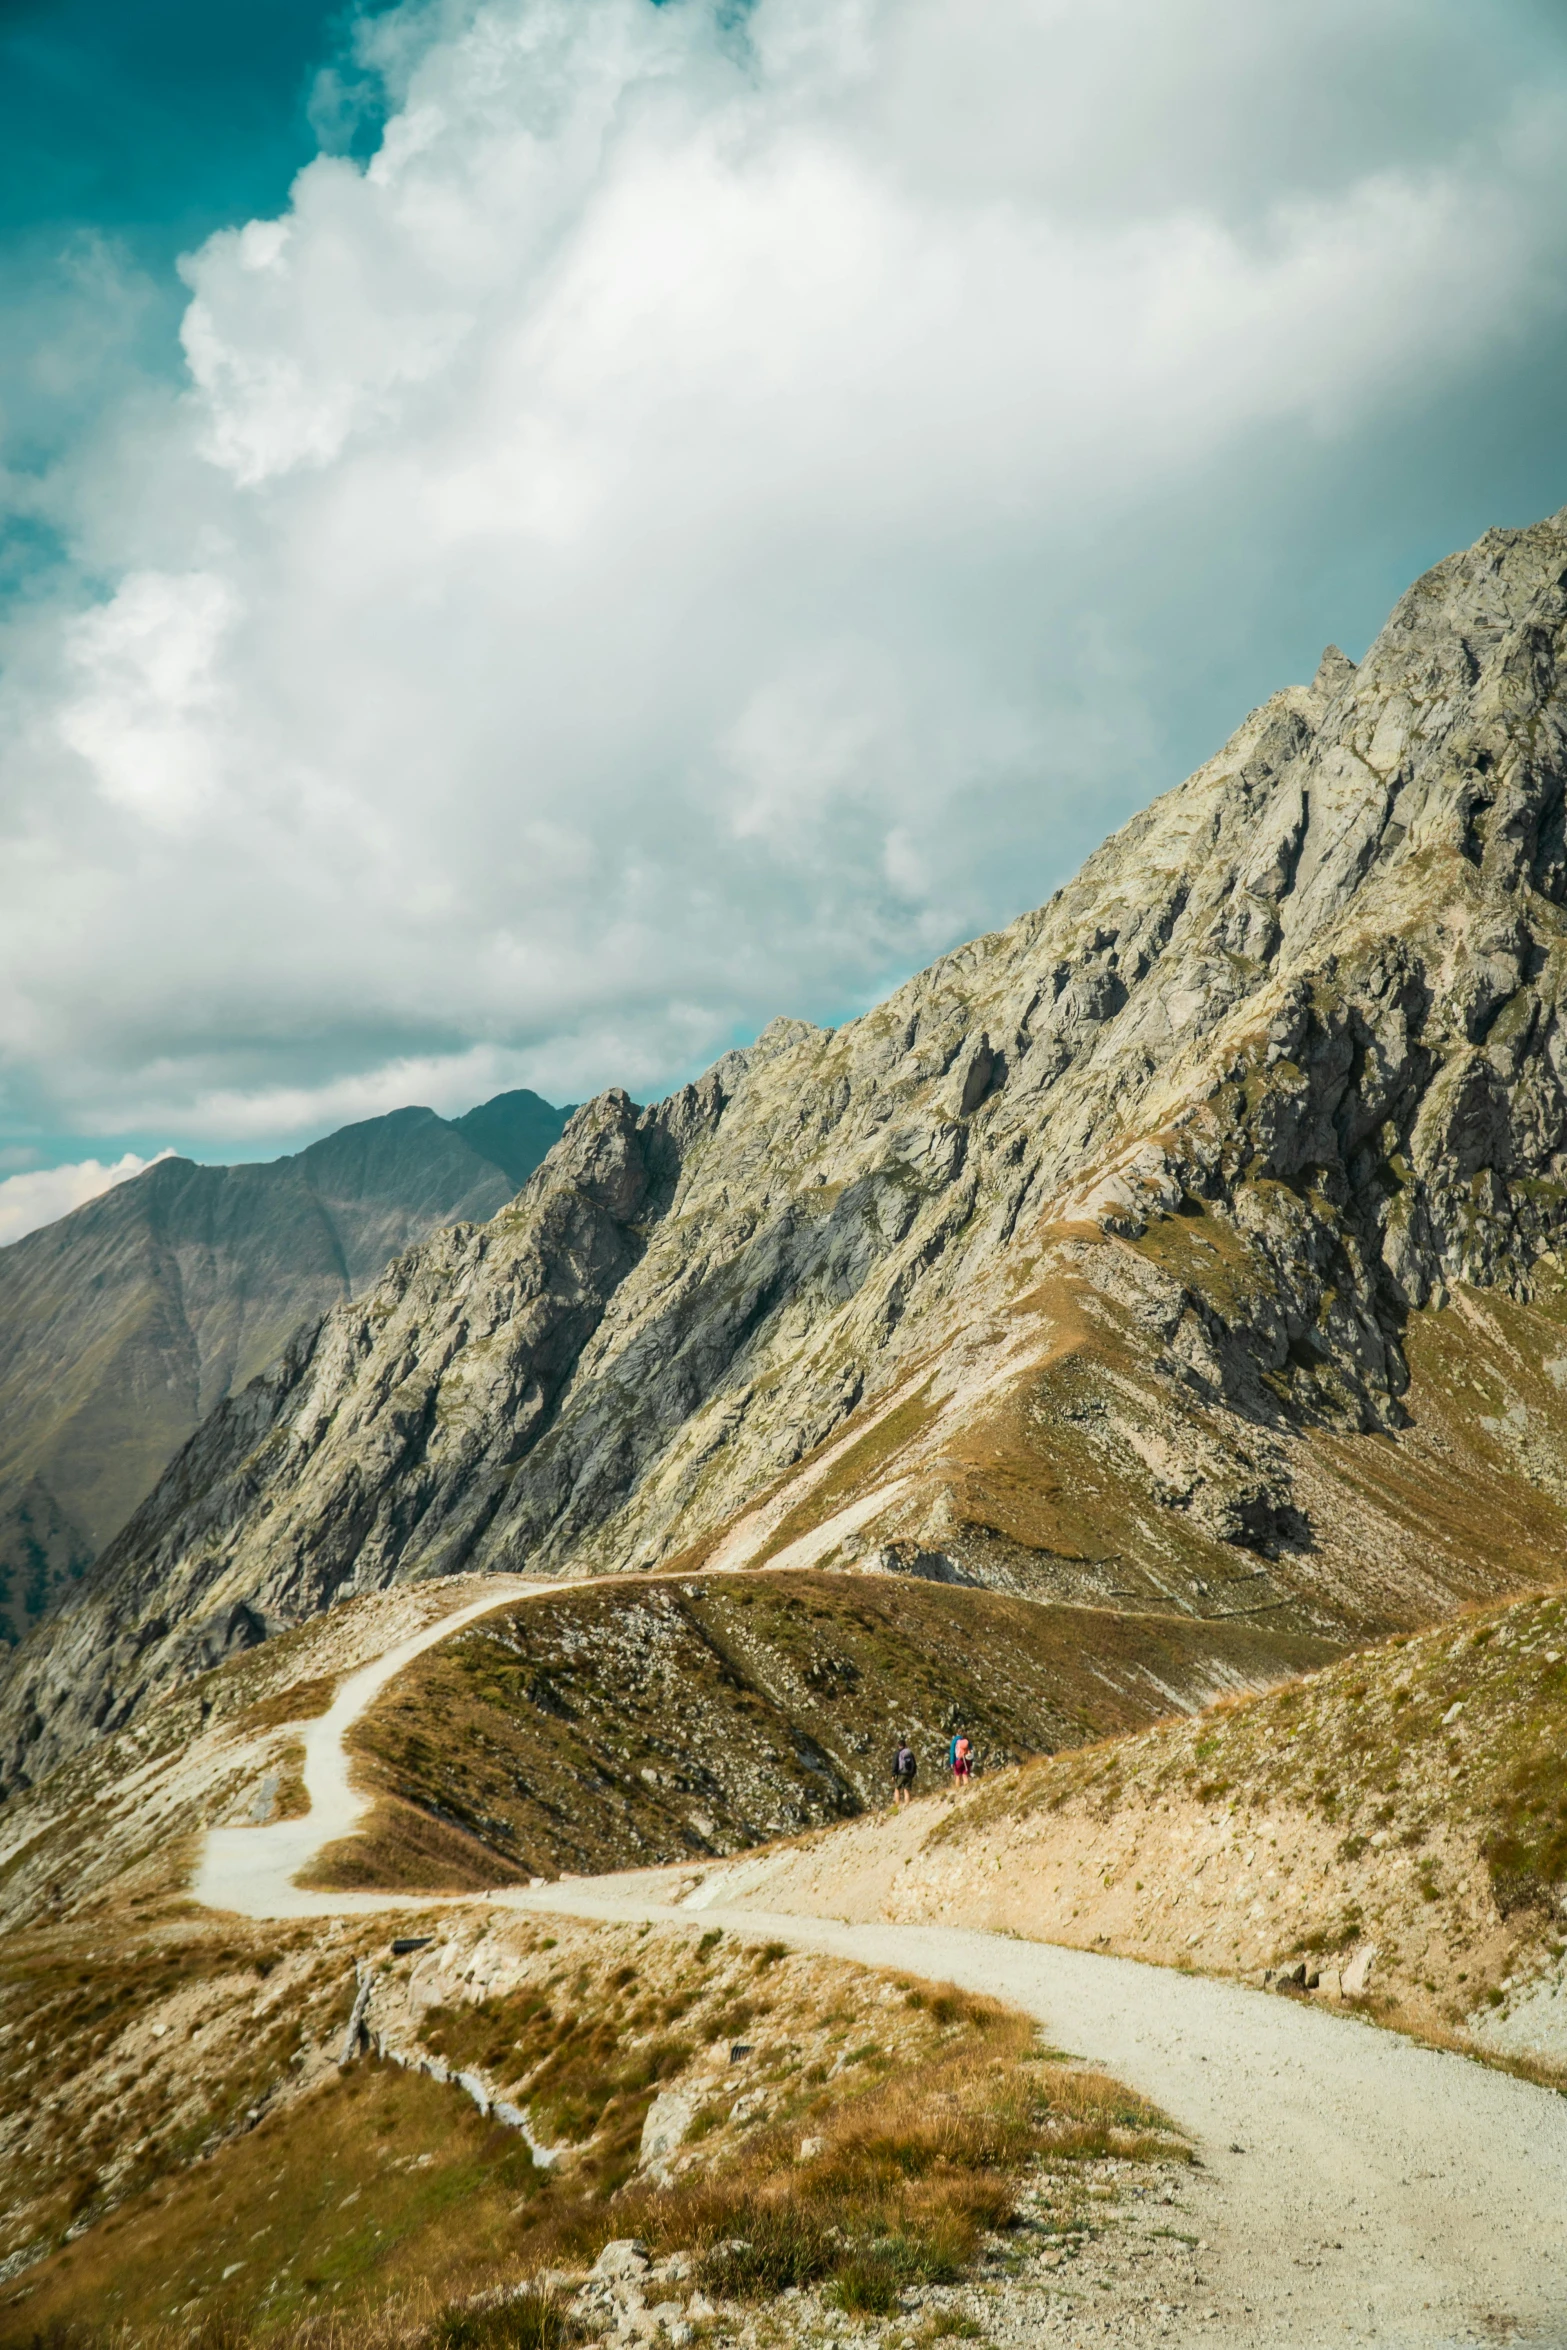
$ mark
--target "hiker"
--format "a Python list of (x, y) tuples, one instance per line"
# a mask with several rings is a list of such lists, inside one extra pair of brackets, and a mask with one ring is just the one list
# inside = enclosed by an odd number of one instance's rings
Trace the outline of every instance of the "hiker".
[(961, 1793), (970, 1779), (972, 1771), (972, 1745), (966, 1734), (959, 1733), (953, 1738), (949, 1750), (949, 1764), (952, 1772), (955, 1790)]
[(893, 1762), (893, 1773), (895, 1785), (895, 1803), (901, 1807), (910, 1802), (917, 1768), (917, 1758), (906, 1738), (899, 1743)]

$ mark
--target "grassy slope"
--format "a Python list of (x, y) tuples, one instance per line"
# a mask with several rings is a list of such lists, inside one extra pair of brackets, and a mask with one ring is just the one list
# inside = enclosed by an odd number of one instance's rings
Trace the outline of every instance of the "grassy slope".
[[(291, 1954), (346, 1989), (359, 1955), (379, 1970), (375, 2005), (393, 2045), (484, 2068), (574, 2141), (575, 2152), (550, 2173), (535, 2168), (522, 2138), (485, 2122), (462, 2092), (393, 2063), (365, 2059), (343, 2076), (329, 2060), (344, 2001), (309, 2020), (316, 2069), (295, 2091), (285, 2066), (276, 2100), (254, 2127), (228, 2127), (199, 2162), (172, 2148), (106, 2210), (79, 2204), (87, 2231), (61, 2242), (65, 2212), (41, 2213), (35, 2231), (59, 2247), (0, 2291), (0, 2345), (83, 2319), (157, 2340), (279, 2338), (326, 2314), (380, 2341), (416, 2332), (444, 2304), (550, 2268), (583, 2266), (610, 2237), (639, 2233), (657, 2249), (705, 2253), (709, 2287), (743, 2295), (871, 2261), (908, 2276), (952, 2273), (1012, 2208), (1024, 2170), (1044, 2160), (1057, 2227), (1071, 2229), (1083, 2202), (1071, 2166), (1099, 2154), (1170, 2154), (1159, 2116), (1102, 2077), (1040, 2055), (1031, 2025), (1001, 2008), (835, 1963), (706, 1937), (473, 1916), (451, 1921), (434, 1961), (390, 1958), (385, 1921), (352, 1933), (295, 1929)], [(634, 2178), (642, 2120), (659, 2085), (687, 2086), (700, 2118), (666, 2188)], [(121, 2062), (175, 1995), (167, 1985), (114, 2015)], [(802, 2127), (822, 2141), (814, 2164), (797, 2160)], [(727, 2061), (737, 2027), (752, 2045), (742, 2069)], [(203, 1978), (194, 1950), (183, 1995), (188, 2008)], [(742, 2260), (715, 2250), (743, 2234), (752, 2248)], [(117, 1985), (96, 1979), (82, 1988), (112, 2001)]]
[(775, 1573), (572, 1590), (511, 1609), (431, 1650), (393, 1683), (359, 1728), (357, 1747), (382, 1798), (369, 1833), (329, 1855), (313, 1881), (339, 1885), (474, 1886), (562, 1870), (591, 1871), (725, 1852), (857, 1812), (888, 1795), (890, 1756), (901, 1733), (911, 1734), (928, 1780), (939, 1773), (950, 1733), (964, 1727), (992, 1765), (1123, 1731), (1226, 1687), (1263, 1685), (1328, 1654), (1323, 1643), (1249, 1619), (1218, 1627), (1181, 1618), (1039, 1605), (1005, 1594), (892, 1577)]
[(7, 1936), (0, 1970), (0, 2178), (5, 2200), (0, 2226), (0, 2259), (9, 2259), (154, 2188), (223, 2141), (300, 2077), (314, 2043), (343, 2029), (352, 1979), (325, 1939), (302, 1931), (282, 1932), (208, 1918), (171, 1903), (151, 1911), (116, 1906), (39, 1931)]
[(814, 1840), (765, 1891), (765, 1899), (857, 1915), (935, 1917), (1226, 1974), (1252, 1974), (1304, 1956), (1331, 1977), (1358, 1951), (1373, 1947), (1366, 1997), (1374, 2013), (1431, 2038), (1453, 2037), (1567, 2067), (1562, 1925), (1567, 1899), (1567, 1600), (1560, 1587), (1374, 1647), (1269, 1693), (1223, 1700), (1201, 1717), (1004, 1772), (962, 1804), (930, 1807), (895, 1840)]
[[(1037, 1840), (1052, 1839), (1066, 1821), (1090, 1829), (1098, 1900), (1077, 1903), (1077, 1938), (1218, 1967), (1249, 1969), (1306, 1954), (1325, 1961), (1373, 1943), (1372, 1998), (1384, 2014), (1422, 2029), (1460, 2028), (1509, 2002), (1503, 1987), (1559, 1956), (1558, 1924), (1567, 1877), (1567, 1790), (1560, 1761), (1567, 1741), (1567, 1607), (1555, 1591), (1379, 1647), (1299, 1683), (1097, 1755), (1074, 1757), (992, 1793), (986, 1807)], [(984, 1836), (979, 1810), (946, 1832), (957, 1843)]]
[[(913, 1374), (904, 1401), (857, 1435), (852, 1419), (819, 1455), (806, 1456), (773, 1496), (753, 1555), (760, 1561), (814, 1535), (822, 1566), (850, 1561), (875, 1545), (940, 1550), (983, 1579), (1030, 1596), (1110, 1607), (1176, 1608), (1210, 1621), (1254, 1605), (1278, 1624), (1350, 1647), (1547, 1578), (1567, 1549), (1567, 1284), (1559, 1263), (1536, 1266), (1532, 1303), (1457, 1286), (1447, 1307), (1409, 1314), (1402, 1334), (1411, 1376), (1398, 1429), (1365, 1433), (1330, 1369), (1305, 1351), (1262, 1379), (1250, 1416), (1212, 1411), (1211, 1365), (1186, 1363), (1182, 1330), (1210, 1309), (1236, 1330), (1266, 1316), (1272, 1273), (1263, 1240), (1191, 1202), (1192, 1212), (1160, 1217), (1136, 1243), (1058, 1226), (1041, 1253), (1018, 1252), (1013, 1293), (996, 1315), (1016, 1367), (971, 1393), (960, 1378), (943, 1394), (941, 1371)], [(1292, 1494), (1296, 1517), (1269, 1525), (1268, 1492)], [(717, 1535), (675, 1563), (696, 1565), (722, 1542)], [(1171, 1297), (1186, 1299), (1182, 1329), (1168, 1330)]]

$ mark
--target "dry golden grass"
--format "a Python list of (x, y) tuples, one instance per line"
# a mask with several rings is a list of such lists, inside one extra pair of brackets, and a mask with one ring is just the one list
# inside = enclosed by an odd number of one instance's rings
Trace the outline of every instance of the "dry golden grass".
[[(1173, 2150), (1168, 2126), (1153, 2108), (1111, 2080), (1041, 2057), (1030, 2021), (990, 2002), (911, 1986), (907, 1999), (947, 2018), (927, 2057), (859, 2090), (802, 2082), (782, 2119), (754, 2135), (713, 2167), (663, 2188), (632, 2181), (615, 2196), (612, 2216), (591, 2194), (541, 2209), (530, 2249), (539, 2268), (587, 2261), (611, 2235), (634, 2234), (658, 2252), (693, 2251), (709, 2291), (750, 2298), (829, 2278), (854, 2277), (862, 2297), (872, 2274), (891, 2284), (953, 2280), (972, 2261), (985, 2232), (1006, 2224), (1025, 2168), (1044, 2156), (1067, 2164), (1110, 2154), (1151, 2158)], [(801, 2133), (820, 2142), (810, 2160), (800, 2160)]]
[[(562, 2350), (580, 2336), (558, 2295), (525, 2289), (515, 2295), (482, 2294), (445, 2301), (430, 2284), (419, 2282), (373, 2311), (341, 2312), (329, 2309), (291, 2319), (260, 2336), (220, 2316), (193, 2326), (177, 2323), (142, 2326), (59, 2323), (39, 2331), (27, 2350), (257, 2350), (263, 2342), (266, 2350)], [(958, 2326), (942, 2330), (971, 2333), (977, 2329)]]
[[(957, 2276), (987, 2231), (1007, 2223), (1024, 2173), (1042, 2164), (1067, 2179), (1074, 2164), (1105, 2153), (1167, 2156), (1176, 2150), (1158, 2114), (1112, 2082), (1040, 2054), (1028, 2020), (982, 1999), (708, 1936), (702, 1940), (562, 1925), (558, 1936), (518, 1930), (516, 1988), (503, 1996), (425, 2009), (424, 2045), (451, 2065), (480, 2065), (492, 2081), (523, 2074), (536, 2127), (582, 2133), (557, 2170), (537, 2169), (521, 2137), (491, 2124), (455, 2089), (389, 2062), (362, 2060), (182, 2169), (166, 2172), (7, 2288), (0, 2306), (0, 2350), (43, 2344), (100, 2350), (512, 2350), (511, 2338), (466, 2341), (454, 2318), (549, 2272), (582, 2271), (609, 2239), (639, 2235), (657, 2252), (688, 2251), (710, 2291), (738, 2298), (821, 2281), (849, 2308), (879, 2308), (902, 2282)], [(658, 2087), (676, 2078), (708, 2098), (671, 2184), (659, 2186), (635, 2167), (643, 2120)], [(728, 2108), (744, 2085), (762, 2086), (766, 2112), (737, 2123)], [(520, 2314), (536, 2331), (518, 2350), (548, 2350), (549, 2313), (536, 2301)], [(729, 2035), (742, 2031), (755, 2048), (744, 2074), (728, 2066)], [(494, 1949), (495, 1926), (480, 1920), (472, 1948)], [(821, 2141), (812, 2160), (799, 2159), (803, 2136)]]
[(248, 1733), (318, 1718), (328, 1711), (335, 1696), (340, 1675), (328, 1674), (285, 1685), (244, 1707), (234, 1718), (235, 1730)]
[(300, 1935), (237, 1923), (221, 1931), (173, 1911), (152, 1918), (92, 1917), (85, 1928), (12, 1935), (0, 1960), (0, 2016), (6, 2032), (7, 2061), (0, 2079), (0, 2121), (4, 2130), (0, 2256), (13, 2257), (145, 2189), (224, 2133), (288, 2074), (311, 2029), (331, 2029), (348, 1988), (341, 1960), (320, 1965), (300, 1947)]
[(25, 2345), (54, 2325), (93, 2325), (110, 2338), (117, 2327), (138, 2339), (160, 2330), (170, 2343), (204, 2344), (222, 2327), (235, 2342), (317, 2332), (327, 2319), (387, 2317), (393, 2341), (406, 2334), (409, 2314), (482, 2292), (514, 2272), (518, 2210), (539, 2183), (525, 2145), (514, 2134), (488, 2125), (460, 2093), (394, 2067), (369, 2063), (327, 2082), (298, 2104), (130, 2201), (19, 2284), (33, 2288), (0, 2314), (0, 2344)]
[(370, 1812), (351, 1836), (321, 1849), (300, 1881), (316, 1888), (339, 1890), (415, 1888), (464, 1893), (515, 1882), (525, 1871), (457, 1824), (392, 1791), (378, 1792)]

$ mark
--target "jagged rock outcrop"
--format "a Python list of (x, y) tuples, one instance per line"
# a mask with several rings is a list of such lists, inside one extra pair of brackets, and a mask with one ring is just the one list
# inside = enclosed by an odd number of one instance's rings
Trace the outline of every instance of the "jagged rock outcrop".
[(1358, 668), (1331, 648), (1314, 679), (1254, 711), (1215, 759), (1116, 834), (1045, 908), (952, 954), (837, 1034), (783, 1021), (670, 1100), (641, 1111), (617, 1093), (586, 1106), (511, 1208), (410, 1250), (364, 1299), (339, 1307), (198, 1433), (64, 1615), (18, 1656), (0, 1704), (6, 1783), (17, 1784), (165, 1681), (349, 1591), (458, 1569), (611, 1570), (675, 1561), (901, 1562), (1034, 1592), (1213, 1616), (1251, 1607), (1346, 1641), (1539, 1572), (1567, 1532), (1567, 1360), (1557, 1248), (1567, 1230), (1567, 827), (1567, 515), (1525, 531), (1493, 532), (1416, 583)]
[(566, 1115), (522, 1088), (449, 1121), (416, 1106), (353, 1124), (280, 1161), (224, 1167), (170, 1158), (0, 1252), (0, 1639), (20, 1639), (77, 1580), (210, 1411), (267, 1365), (300, 1324), (361, 1293), (409, 1244), (456, 1218), (486, 1218), (513, 1196), (560, 1134)]

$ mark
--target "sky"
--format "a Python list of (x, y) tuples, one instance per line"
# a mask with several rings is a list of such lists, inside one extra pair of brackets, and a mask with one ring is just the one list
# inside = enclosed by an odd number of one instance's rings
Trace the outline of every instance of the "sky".
[(0, 1238), (169, 1150), (252, 1159), (411, 1100), (450, 1114), (515, 1083), (563, 1100), (618, 1082), (650, 1099), (780, 1013), (839, 1022), (949, 946), (1043, 901), (1105, 834), (1214, 750), (1248, 709), (1338, 643), (1358, 658), (1403, 586), (1456, 545), (1567, 504), (1567, 7), (1550, 0), (882, 0), (413, 0), (360, 13), (297, 0), (226, 12), (187, 0), (0, 0)]

